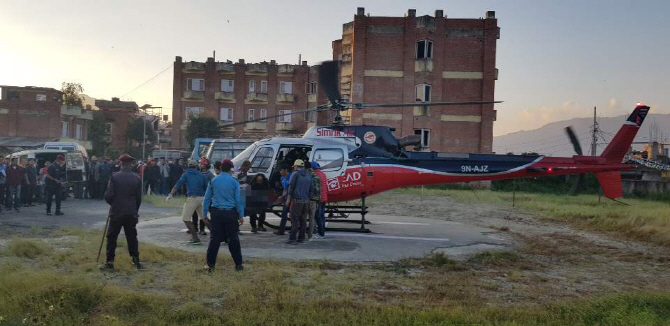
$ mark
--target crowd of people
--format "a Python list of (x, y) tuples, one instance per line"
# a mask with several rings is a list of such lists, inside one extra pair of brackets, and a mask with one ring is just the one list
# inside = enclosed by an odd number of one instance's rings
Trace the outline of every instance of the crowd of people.
[(30, 159), (20, 162), (18, 158), (11, 158), (8, 160), (0, 156), (0, 212), (3, 212), (3, 206), (7, 211), (14, 210), (20, 213), (20, 208), (25, 207), (35, 206), (35, 202), (45, 203), (47, 208), (47, 215), (51, 215), (51, 208), (54, 197), (56, 201), (56, 215), (63, 215), (60, 206), (61, 198), (63, 193), (62, 189), (66, 179), (65, 158), (63, 155), (58, 155), (54, 163), (49, 162), (45, 162), (44, 167), (38, 170), (34, 159)]

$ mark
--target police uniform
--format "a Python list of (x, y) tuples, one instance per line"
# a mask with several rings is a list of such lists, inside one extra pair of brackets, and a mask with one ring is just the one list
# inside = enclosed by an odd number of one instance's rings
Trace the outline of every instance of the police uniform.
[(63, 155), (58, 155), (56, 162), (50, 165), (47, 171), (48, 176), (45, 180), (46, 186), (46, 214), (51, 215), (52, 200), (55, 195), (56, 215), (64, 215), (61, 211), (61, 203), (63, 191), (61, 183), (57, 182), (56, 180), (63, 182), (66, 180), (66, 166), (64, 163), (61, 167), (57, 162), (65, 160)]
[[(110, 206), (109, 217), (109, 226), (107, 234), (107, 246), (106, 250), (107, 258), (107, 263), (104, 267), (113, 268), (117, 239), (122, 227), (127, 240), (128, 250), (136, 267), (140, 269), (137, 233), (136, 226), (138, 222), (138, 211), (140, 207), (142, 198), (142, 182), (140, 176), (132, 171), (130, 168), (125, 168), (120, 171), (113, 174), (110, 179), (104, 197), (106, 201)], [(124, 154), (118, 159), (123, 162), (131, 162), (136, 159)]]

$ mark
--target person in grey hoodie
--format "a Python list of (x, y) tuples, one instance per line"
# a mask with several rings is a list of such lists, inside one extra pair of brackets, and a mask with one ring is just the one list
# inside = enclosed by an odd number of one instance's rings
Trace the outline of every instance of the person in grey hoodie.
[(294, 245), (305, 241), (306, 219), (308, 215), (309, 209), (310, 193), (312, 185), (312, 178), (304, 168), (304, 161), (297, 159), (294, 164), (294, 171), (289, 182), (288, 197), (287, 202), (289, 203), (291, 220), (291, 229), (288, 244)]

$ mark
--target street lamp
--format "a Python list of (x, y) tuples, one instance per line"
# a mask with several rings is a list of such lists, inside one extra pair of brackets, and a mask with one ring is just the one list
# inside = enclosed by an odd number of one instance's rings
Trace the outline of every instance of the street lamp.
[(146, 145), (146, 123), (147, 109), (152, 109), (161, 108), (163, 107), (157, 107), (151, 106), (150, 104), (146, 104), (139, 108), (144, 111), (145, 115), (143, 117), (143, 134), (142, 155), (142, 161), (146, 161), (145, 149)]

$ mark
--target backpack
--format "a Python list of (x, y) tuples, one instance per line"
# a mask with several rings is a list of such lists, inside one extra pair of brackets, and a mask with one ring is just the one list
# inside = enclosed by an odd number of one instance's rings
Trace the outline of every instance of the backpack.
[(311, 171), (310, 173), (312, 177), (312, 182), (310, 190), (310, 200), (320, 202), (321, 200), (321, 180), (320, 178), (315, 172)]

